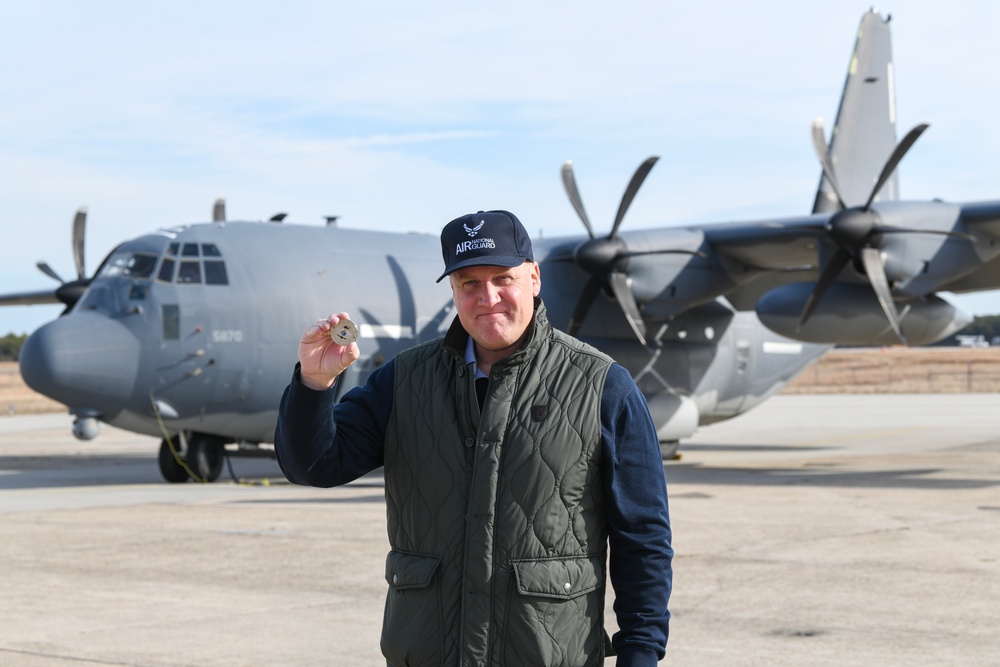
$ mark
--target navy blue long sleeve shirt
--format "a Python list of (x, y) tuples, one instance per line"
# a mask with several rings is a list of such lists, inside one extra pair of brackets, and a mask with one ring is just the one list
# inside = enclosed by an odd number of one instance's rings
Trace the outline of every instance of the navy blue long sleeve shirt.
[[(615, 363), (608, 372), (601, 400), (602, 474), (609, 533), (610, 558), (609, 570), (616, 597), (614, 606), (620, 630), (612, 639), (619, 667), (653, 666), (664, 654), (670, 617), (667, 605), (672, 586), (672, 551), (666, 489), (657, 435), (644, 399), (627, 371)], [(335, 405), (334, 390), (315, 391), (303, 386), (297, 370), (281, 401), (274, 445), (280, 467), (290, 482), (327, 488), (349, 482), (382, 466), (383, 443), (393, 404), (394, 364), (392, 360), (370, 375), (365, 385), (351, 390)]]

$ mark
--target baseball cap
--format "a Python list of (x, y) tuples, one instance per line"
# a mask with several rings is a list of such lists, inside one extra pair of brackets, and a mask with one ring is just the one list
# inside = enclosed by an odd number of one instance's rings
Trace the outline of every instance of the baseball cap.
[(508, 211), (494, 210), (464, 215), (449, 222), (442, 231), (441, 240), (445, 271), (435, 282), (439, 282), (452, 272), (468, 266), (487, 265), (510, 267), (518, 266), (526, 261), (533, 261), (531, 241), (525, 229), (516, 216)]

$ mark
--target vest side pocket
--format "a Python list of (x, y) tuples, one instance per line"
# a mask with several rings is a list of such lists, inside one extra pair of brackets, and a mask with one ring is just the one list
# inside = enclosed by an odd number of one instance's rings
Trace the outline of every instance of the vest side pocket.
[(386, 559), (385, 578), (389, 588), (386, 598), (384, 617), (380, 647), (389, 664), (398, 667), (439, 666), (444, 656), (443, 646), (441, 592), (439, 583), (434, 576), (442, 560), (441, 556), (411, 553), (391, 550)]
[(605, 574), (604, 558), (597, 556), (576, 556), (513, 561), (514, 589), (508, 609), (504, 646), (505, 665), (512, 666), (578, 667), (603, 664), (603, 601)]

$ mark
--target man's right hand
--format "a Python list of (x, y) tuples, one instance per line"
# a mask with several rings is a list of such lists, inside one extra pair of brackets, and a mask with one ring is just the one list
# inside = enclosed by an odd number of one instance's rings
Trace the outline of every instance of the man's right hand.
[(360, 357), (360, 350), (356, 342), (341, 346), (332, 340), (330, 332), (341, 320), (349, 319), (348, 314), (343, 312), (318, 321), (303, 333), (298, 346), (298, 356), (300, 364), (300, 377), (304, 386), (316, 390), (325, 390), (332, 386), (336, 378)]

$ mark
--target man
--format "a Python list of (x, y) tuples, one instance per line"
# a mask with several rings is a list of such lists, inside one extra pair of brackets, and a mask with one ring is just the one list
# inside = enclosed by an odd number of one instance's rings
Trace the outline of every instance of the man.
[[(281, 403), (275, 445), (281, 470), (292, 482), (324, 487), (343, 484), (383, 465), (390, 550), (386, 564), (387, 596), (381, 644), (389, 666), (584, 666), (604, 664), (604, 655), (618, 653), (618, 666), (653, 665), (664, 655), (668, 629), (672, 555), (665, 483), (656, 432), (643, 397), (627, 372), (606, 355), (551, 327), (540, 299), (541, 278), (526, 231), (513, 213), (491, 210), (457, 218), (443, 228), (441, 239), (446, 270), (458, 316), (444, 337), (402, 352), (333, 406), (332, 389), (338, 375), (359, 357), (358, 344), (334, 345), (329, 334), (348, 314), (333, 315), (306, 330), (299, 344), (299, 365)], [(619, 630), (609, 647), (603, 621), (608, 543)]]

